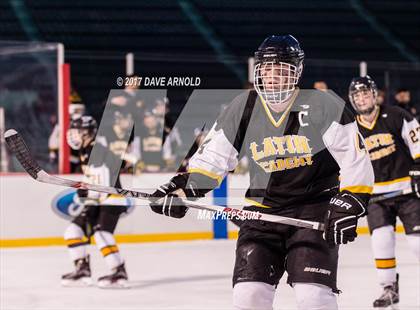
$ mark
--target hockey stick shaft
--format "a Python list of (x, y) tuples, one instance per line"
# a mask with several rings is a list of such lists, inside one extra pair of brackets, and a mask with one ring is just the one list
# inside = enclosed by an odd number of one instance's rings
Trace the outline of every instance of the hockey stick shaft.
[[(44, 171), (36, 161), (32, 157), (28, 148), (21, 135), (15, 129), (10, 129), (5, 134), (5, 139), (8, 146), (25, 170), (31, 177), (40, 182), (81, 189), (96, 191), (111, 194), (115, 194), (130, 198), (140, 199), (149, 201), (153, 198), (150, 194), (131, 189), (126, 189), (99, 185), (76, 181), (71, 180), (51, 175)], [(192, 202), (181, 198), (184, 204), (191, 208), (217, 212), (219, 214), (224, 214), (229, 218), (236, 218), (241, 217), (294, 226), (323, 231), (324, 227), (323, 223), (291, 218), (252, 211), (201, 203), (197, 201)]]
[(374, 197), (370, 199), (369, 204), (370, 204), (382, 201), (400, 196), (407, 195), (412, 193), (412, 189), (411, 188), (407, 188), (407, 189), (396, 191), (388, 193), (378, 196)]

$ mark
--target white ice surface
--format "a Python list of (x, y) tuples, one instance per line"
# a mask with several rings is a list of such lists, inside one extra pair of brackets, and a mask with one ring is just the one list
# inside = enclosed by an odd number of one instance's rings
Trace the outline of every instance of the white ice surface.
[[(0, 309), (67, 309), (231, 309), (231, 278), (234, 261), (234, 253), (235, 241), (229, 240), (221, 241), (198, 241), (163, 243), (121, 244), (120, 249), (125, 258), (132, 288), (127, 290), (105, 290), (94, 287), (84, 288), (64, 288), (60, 286), (60, 275), (72, 270), (72, 265), (67, 255), (65, 247), (53, 247), (0, 249)], [(368, 236), (364, 235), (358, 238), (356, 242), (342, 247), (340, 251), (339, 287), (343, 292), (339, 296), (340, 309), (371, 309), (372, 301), (379, 296), (381, 290), (378, 285)], [(399, 234), (397, 238), (397, 263), (400, 276), (400, 310), (411, 309), (420, 309), (420, 272), (418, 263), (409, 249), (403, 235)], [(293, 291), (285, 282), (285, 275), (276, 292), (275, 309), (296, 309)], [(91, 247), (92, 269), (95, 278), (108, 272), (104, 262), (95, 247)]]

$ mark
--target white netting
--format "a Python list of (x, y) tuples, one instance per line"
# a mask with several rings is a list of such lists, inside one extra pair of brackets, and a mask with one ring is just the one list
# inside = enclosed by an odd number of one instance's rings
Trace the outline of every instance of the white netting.
[[(48, 170), (55, 172), (57, 168), (57, 162), (49, 157), (49, 138), (58, 119), (58, 63), (57, 54), (58, 44), (0, 41), (0, 107), (4, 110), (6, 130), (10, 128), (15, 128), (23, 135), (36, 159)], [(0, 165), (2, 171), (17, 171), (21, 168), (13, 160), (9, 160), (8, 165)]]

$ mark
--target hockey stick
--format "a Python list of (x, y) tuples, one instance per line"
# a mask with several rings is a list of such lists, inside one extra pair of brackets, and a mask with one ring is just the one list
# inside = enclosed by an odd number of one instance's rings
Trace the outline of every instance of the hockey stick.
[(407, 195), (412, 193), (412, 189), (411, 188), (407, 188), (407, 189), (396, 191), (388, 193), (378, 196), (374, 197), (370, 199), (369, 204), (375, 203), (377, 202), (384, 201), (384, 200), (400, 196)]
[[(43, 183), (52, 184), (80, 189), (91, 190), (111, 194), (115, 194), (130, 198), (149, 200), (153, 197), (149, 194), (130, 189), (118, 188), (93, 184), (61, 178), (62, 177), (53, 176), (44, 171), (31, 155), (29, 150), (22, 137), (15, 129), (9, 129), (5, 134), (5, 139), (8, 146), (28, 174), (34, 179)], [(187, 206), (192, 208), (217, 212), (218, 216), (224, 214), (229, 218), (247, 218), (288, 225), (312, 229), (322, 231), (324, 230), (324, 224), (322, 223), (262, 213), (254, 211), (244, 210), (214, 205), (203, 204), (196, 201), (192, 202), (181, 198), (182, 202)]]

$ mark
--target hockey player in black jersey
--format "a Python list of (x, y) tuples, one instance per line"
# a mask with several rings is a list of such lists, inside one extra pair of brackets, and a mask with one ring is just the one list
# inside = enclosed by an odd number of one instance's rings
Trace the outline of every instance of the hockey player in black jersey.
[(171, 143), (163, 143), (163, 128), (156, 117), (151, 112), (147, 111), (144, 114), (143, 123), (138, 138), (140, 141), (140, 150), (141, 170), (144, 172), (148, 172), (152, 173), (157, 172), (161, 172), (168, 166), (170, 166), (172, 159)]
[[(89, 256), (87, 252), (87, 247), (90, 243), (91, 237), (95, 238), (96, 244), (112, 273), (98, 279), (98, 286), (104, 288), (123, 288), (128, 287), (127, 276), (124, 263), (113, 235), (120, 215), (127, 209), (122, 198), (117, 196), (79, 189), (75, 198), (76, 203), (84, 205), (82, 212), (75, 218), (65, 231), (64, 238), (68, 246), (69, 254), (75, 265), (75, 271), (62, 276), (62, 286), (83, 286), (92, 284)], [(95, 144), (95, 137), (97, 130), (97, 122), (90, 116), (82, 116), (71, 121), (70, 128), (67, 133), (67, 140), (72, 149), (78, 150), (84, 176), (87, 182), (109, 186), (115, 184), (110, 184), (110, 172), (108, 167), (113, 165), (106, 161), (119, 159), (112, 159), (109, 155), (107, 159), (101, 158), (90, 158), (91, 152), (94, 146), (98, 154), (112, 154), (100, 140)], [(120, 187), (118, 178), (116, 186)]]
[(344, 102), (332, 93), (298, 89), (297, 85), (303, 70), (304, 53), (296, 39), (291, 35), (267, 37), (255, 54), (255, 91), (246, 91), (226, 107), (201, 146), (190, 160), (187, 174), (178, 174), (154, 193), (156, 200), (151, 206), (154, 212), (177, 218), (183, 217), (188, 210), (177, 199), (177, 195), (196, 199), (218, 186), (227, 173), (233, 170), (242, 156), (248, 157), (250, 172), (250, 186), (245, 195), (249, 204), (245, 209), (314, 221), (325, 221), (325, 232), (254, 220), (245, 220), (241, 223), (236, 251), (236, 260), (233, 275), (233, 301), (235, 309), (272, 309), (275, 289), (284, 272), (288, 272), (288, 283), (294, 288), (299, 309), (338, 309), (334, 292), (338, 290), (336, 285), (338, 254), (338, 245), (353, 241), (356, 236), (357, 219), (365, 214), (365, 208), (371, 193), (374, 179), (372, 166), (365, 150), (353, 116), (344, 106)]
[(380, 284), (384, 289), (383, 294), (373, 303), (374, 307), (386, 307), (399, 302), (398, 285), (398, 275), (396, 271), (395, 248), (395, 231), (396, 218), (399, 217), (404, 226), (407, 239), (416, 256), (420, 261), (420, 141), (420, 129), (418, 121), (406, 111), (398, 107), (376, 104), (377, 88), (375, 82), (367, 76), (352, 79), (349, 89), (349, 100), (358, 114), (357, 119), (359, 129), (364, 138), (366, 146), (369, 152), (375, 175), (374, 194), (382, 194), (412, 188), (413, 194), (389, 199), (382, 202), (375, 203), (368, 205), (368, 222), (372, 237), (372, 245)]

